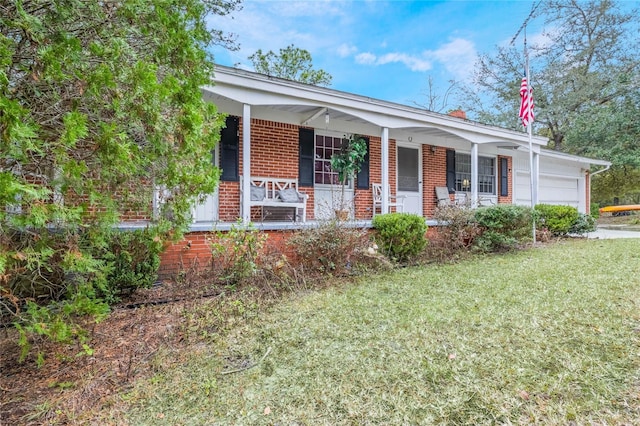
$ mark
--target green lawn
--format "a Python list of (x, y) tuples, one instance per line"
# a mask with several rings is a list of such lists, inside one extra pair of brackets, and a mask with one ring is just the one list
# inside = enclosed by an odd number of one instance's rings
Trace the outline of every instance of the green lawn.
[[(258, 317), (239, 324), (228, 335), (194, 353), (190, 361), (173, 370), (160, 369), (156, 375), (123, 396), (130, 405), (125, 418), (114, 419), (131, 424), (346, 425), (383, 424), (387, 425), (578, 424), (637, 424), (640, 418), (640, 239), (595, 241), (575, 240), (512, 254), (476, 258), (459, 264), (411, 268), (363, 279), (358, 283), (290, 297)], [(257, 366), (230, 374), (221, 373), (253, 364)]]

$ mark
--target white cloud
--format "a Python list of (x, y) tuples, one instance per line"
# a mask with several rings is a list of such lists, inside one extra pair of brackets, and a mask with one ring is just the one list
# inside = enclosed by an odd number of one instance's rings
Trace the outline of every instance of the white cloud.
[(368, 52), (364, 52), (357, 55), (356, 55), (355, 59), (357, 63), (367, 65), (372, 65), (376, 64), (376, 56), (373, 54)]
[(357, 47), (348, 44), (346, 43), (342, 43), (336, 50), (338, 55), (343, 58), (350, 56), (354, 54), (358, 51)]
[(477, 58), (477, 52), (474, 44), (466, 39), (456, 38), (445, 44), (441, 45), (438, 49), (425, 51), (424, 56), (442, 64), (448, 72), (458, 79), (465, 80), (469, 79), (472, 73), (475, 62)]
[(264, 1), (250, 0), (256, 3), (262, 8), (268, 8), (273, 14), (284, 18), (289, 17), (297, 18), (302, 17), (306, 18), (311, 17), (319, 17), (323, 19), (331, 19), (340, 18), (348, 15), (348, 6), (345, 7), (345, 2), (328, 0), (305, 1), (285, 0), (287, 1), (268, 0)]
[(553, 39), (559, 35), (559, 29), (554, 27), (538, 33), (529, 36), (527, 41), (530, 47), (535, 48), (542, 49), (550, 47), (553, 43)]
[(430, 61), (403, 53), (389, 53), (380, 57), (377, 62), (378, 64), (397, 63), (401, 63), (408, 67), (412, 71), (427, 71), (432, 68), (432, 64)]
[(319, 11), (324, 11), (325, 17), (329, 14), (337, 19), (340, 14), (344, 14), (344, 9), (339, 8), (331, 2), (323, 1), (320, 5), (316, 2), (297, 1), (293, 2), (285, 1), (276, 1), (253, 0), (244, 2), (242, 10), (233, 12), (231, 16), (212, 15), (208, 19), (209, 26), (228, 33), (238, 33), (239, 50), (233, 52), (225, 51), (224, 54), (231, 57), (233, 65), (237, 64), (242, 68), (252, 69), (248, 57), (259, 49), (265, 52), (271, 50), (277, 53), (281, 49), (293, 44), (299, 48), (307, 50), (316, 58), (315, 52), (328, 49), (336, 44), (331, 40), (317, 36), (318, 31), (316, 26), (323, 22), (316, 19)]
[(375, 54), (368, 52), (357, 54), (355, 59), (357, 63), (365, 65), (384, 65), (392, 63), (399, 63), (403, 64), (412, 71), (416, 71), (421, 72), (430, 70), (432, 68), (432, 64), (430, 61), (403, 53), (388, 53), (381, 56), (376, 56)]

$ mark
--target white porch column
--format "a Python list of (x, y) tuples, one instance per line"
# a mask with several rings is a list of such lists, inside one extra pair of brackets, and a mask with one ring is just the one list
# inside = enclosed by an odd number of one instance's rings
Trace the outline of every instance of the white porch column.
[(389, 181), (389, 128), (383, 127), (381, 135), (381, 175), (382, 179), (381, 186), (382, 184), (381, 193), (382, 197), (381, 204), (381, 214), (387, 213), (389, 208), (388, 203), (390, 198), (389, 189), (390, 188)]
[(241, 210), (242, 220), (244, 224), (249, 224), (251, 216), (250, 199), (250, 192), (251, 160), (251, 106), (247, 104), (243, 104), (243, 116), (242, 120), (243, 128), (243, 138), (242, 157), (243, 163), (241, 185)]
[(533, 183), (534, 181), (532, 199), (534, 206), (539, 203), (539, 195), (538, 197), (539, 191), (539, 153), (534, 151), (533, 154)]
[(478, 198), (479, 200), (478, 191), (478, 143), (472, 143), (471, 146), (471, 207), (475, 209), (478, 205)]
[(587, 177), (582, 173), (577, 182), (578, 189), (577, 187), (578, 193), (578, 211), (584, 214), (588, 214), (587, 206), (589, 205), (589, 197), (586, 188)]

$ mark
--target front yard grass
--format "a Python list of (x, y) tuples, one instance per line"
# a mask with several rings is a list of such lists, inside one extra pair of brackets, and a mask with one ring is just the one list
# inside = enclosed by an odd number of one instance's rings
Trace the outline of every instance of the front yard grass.
[(116, 405), (127, 409), (101, 413), (102, 419), (131, 424), (361, 425), (370, 424), (402, 425), (566, 424), (635, 424), (640, 418), (640, 239), (626, 240), (573, 240), (505, 255), (479, 257), (453, 265), (415, 267), (364, 278), (357, 283), (292, 296), (267, 311), (238, 324), (229, 334), (194, 352), (187, 363), (164, 370), (159, 358), (157, 374), (124, 395)]

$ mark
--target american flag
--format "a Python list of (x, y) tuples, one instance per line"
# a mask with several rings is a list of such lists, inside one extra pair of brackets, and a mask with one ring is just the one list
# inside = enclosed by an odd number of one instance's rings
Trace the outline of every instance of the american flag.
[(533, 89), (528, 87), (527, 79), (525, 75), (522, 79), (520, 91), (521, 103), (519, 112), (519, 116), (522, 120), (522, 124), (525, 128), (534, 121), (534, 110)]

